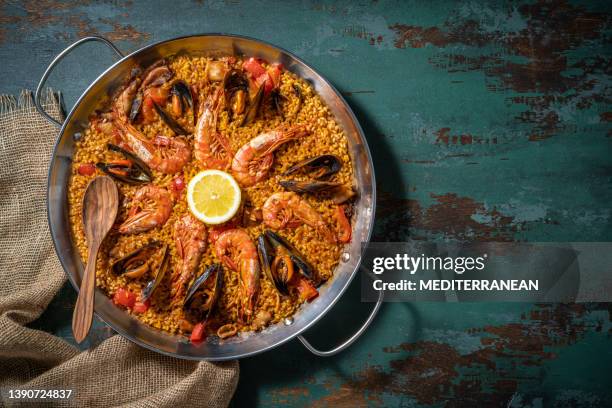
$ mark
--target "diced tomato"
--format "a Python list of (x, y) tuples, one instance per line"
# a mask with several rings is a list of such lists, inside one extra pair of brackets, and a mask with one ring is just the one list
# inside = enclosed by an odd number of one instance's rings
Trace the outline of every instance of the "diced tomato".
[(150, 301), (148, 298), (145, 302), (142, 302), (138, 301), (134, 303), (133, 310), (135, 313), (145, 313), (148, 309), (150, 306)]
[(181, 176), (179, 175), (172, 180), (172, 182), (171, 186), (173, 191), (180, 192), (184, 189), (185, 185), (183, 176)]
[(258, 87), (263, 85), (264, 87), (264, 94), (266, 95), (270, 93), (274, 88), (274, 83), (267, 72), (256, 79), (256, 83)]
[(282, 64), (272, 64), (267, 70), (256, 60), (251, 63), (252, 58), (243, 64), (245, 70), (251, 74), (250, 88), (254, 88), (251, 90), (256, 90), (263, 85), (265, 94), (269, 94), (274, 89), (280, 85), (280, 79), (282, 72)]
[(317, 290), (307, 279), (303, 277), (299, 277), (297, 285), (297, 290), (301, 299), (310, 302), (318, 296), (319, 294)]
[(83, 163), (85, 164), (81, 164), (78, 168), (78, 172), (80, 175), (87, 176), (93, 175), (95, 172), (95, 165), (91, 163)]
[(121, 287), (115, 293), (113, 297), (113, 302), (117, 305), (119, 305), (130, 308), (134, 307), (136, 300), (136, 295), (125, 288)]
[(338, 232), (337, 237), (338, 242), (342, 243), (346, 243), (350, 242), (351, 238), (351, 226), (349, 221), (347, 217), (346, 217), (344, 205), (338, 205), (336, 208), (335, 216), (337, 224), (337, 228)]
[(270, 80), (272, 83), (272, 88), (275, 88), (279, 86), (282, 72), (282, 64), (273, 64), (272, 66), (268, 68), (267, 72)]
[(149, 123), (153, 122), (156, 118), (156, 112), (154, 106), (154, 102), (152, 98), (150, 97), (145, 97), (143, 101), (142, 112), (143, 121), (146, 123)]
[(255, 58), (252, 57), (243, 63), (243, 69), (246, 71), (255, 78), (259, 78), (262, 75), (266, 73), (266, 71), (259, 60)]
[(201, 342), (204, 338), (205, 332), (204, 334), (205, 329), (205, 325), (204, 324), (200, 322), (195, 325), (192, 332), (190, 337), (190, 341), (193, 343), (197, 343)]
[(158, 104), (165, 104), (168, 98), (169, 94), (169, 92), (167, 88), (161, 87), (155, 87), (153, 88), (148, 88), (145, 93), (145, 95), (150, 97), (155, 102)]

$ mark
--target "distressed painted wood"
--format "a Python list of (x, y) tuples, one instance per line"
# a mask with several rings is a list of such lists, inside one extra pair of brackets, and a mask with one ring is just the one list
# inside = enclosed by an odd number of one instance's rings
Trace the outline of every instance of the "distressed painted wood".
[[(202, 32), (228, 32), (261, 38), (292, 51), (325, 75), (346, 97), (365, 130), (374, 157), (379, 191), (375, 240), (442, 239), (553, 241), (609, 241), (612, 237), (610, 204), (612, 200), (610, 39), (612, 24), (609, 1), (433, 2), (411, 1), (305, 1), (301, 2), (241, 1), (122, 2), (80, 2), (34, 1), (0, 3), (0, 57), (3, 67), (0, 92), (16, 93), (23, 88), (33, 88), (50, 59), (72, 41), (89, 34), (105, 35), (126, 52), (169, 37)], [(584, 406), (609, 404), (612, 394), (610, 384), (612, 312), (609, 305), (449, 304), (386, 304), (367, 334), (345, 353), (330, 359), (314, 358), (296, 342), (243, 361), (235, 405), (256, 403), (277, 406), (302, 404), (346, 406), (367, 405), (541, 405)], [(49, 83), (63, 92), (68, 107), (112, 60), (110, 52), (91, 43), (64, 61)], [(360, 303), (358, 281), (328, 318), (306, 336), (323, 348), (349, 335), (371, 307)], [(71, 339), (69, 320), (75, 292), (66, 286), (35, 326)], [(103, 324), (97, 324), (85, 345), (96, 344), (111, 333)]]

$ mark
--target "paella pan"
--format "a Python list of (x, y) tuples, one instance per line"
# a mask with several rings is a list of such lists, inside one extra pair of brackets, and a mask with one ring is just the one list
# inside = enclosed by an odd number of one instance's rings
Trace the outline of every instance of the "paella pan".
[[(373, 217), (373, 174), (365, 140), (347, 105), (332, 87), (303, 63), (284, 51), (254, 40), (228, 36), (194, 36), (160, 43), (135, 52), (110, 68), (85, 92), (64, 123), (50, 172), (49, 215), (54, 239), (63, 264), (75, 284), (88, 251), (80, 222), (81, 200), (88, 181), (97, 174), (107, 174), (115, 178), (122, 196), (119, 220), (102, 248), (96, 267), (96, 312), (124, 335), (156, 350), (188, 358), (222, 359), (236, 357), (237, 348), (261, 351), (292, 338), (317, 320), (334, 303), (355, 274), (360, 258), (360, 243), (368, 241)], [(211, 207), (211, 195), (228, 199)], [(59, 229), (56, 221), (67, 222)]]

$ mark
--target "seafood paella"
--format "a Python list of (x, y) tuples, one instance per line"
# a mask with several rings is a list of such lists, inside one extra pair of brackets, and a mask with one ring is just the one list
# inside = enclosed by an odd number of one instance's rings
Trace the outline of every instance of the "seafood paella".
[(199, 342), (212, 335), (224, 339), (246, 332), (260, 330), (293, 315), (306, 302), (316, 302), (320, 286), (332, 278), (345, 245), (350, 242), (353, 201), (356, 195), (347, 138), (333, 115), (309, 83), (279, 65), (255, 58), (230, 56), (218, 58), (178, 54), (132, 70), (130, 77), (93, 112), (85, 132), (75, 134), (75, 150), (68, 190), (70, 222), (74, 241), (84, 261), (88, 250), (82, 223), (82, 201), (87, 185), (95, 176), (106, 175), (115, 179), (121, 197), (117, 221), (103, 243), (96, 262), (96, 284), (113, 302), (149, 326)]

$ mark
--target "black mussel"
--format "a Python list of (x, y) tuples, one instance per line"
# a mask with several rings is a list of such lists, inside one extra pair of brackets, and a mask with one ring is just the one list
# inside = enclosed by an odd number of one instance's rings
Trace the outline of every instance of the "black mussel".
[(296, 109), (294, 115), (297, 115), (299, 112), (301, 108), (303, 101), (304, 98), (301, 90), (299, 86), (295, 84), (294, 83), (292, 87), (293, 89), (295, 94), (298, 100), (298, 104)]
[(224, 78), (223, 82), (226, 98), (226, 102), (230, 107), (233, 114), (238, 115), (244, 113), (246, 107), (249, 84), (243, 72), (232, 68), (232, 70), (228, 71)]
[[(184, 300), (183, 307), (199, 312), (207, 312), (205, 320), (211, 314), (216, 304), (218, 298), (220, 294), (223, 281), (223, 269), (221, 264), (215, 263), (207, 268), (204, 273), (195, 279), (188, 290)], [(204, 290), (206, 284), (214, 275), (214, 282), (212, 288), (212, 294), (206, 294)]]
[[(288, 284), (294, 269), (289, 270), (293, 265), (286, 266), (287, 268), (287, 273), (277, 274), (280, 265), (275, 264), (275, 270), (273, 274), (272, 269), (272, 265), (276, 258), (265, 234), (259, 236), (257, 243), (257, 248), (260, 264), (263, 272), (281, 294), (285, 295), (289, 295), (289, 291)], [(289, 258), (289, 264), (291, 261)]]
[(233, 69), (228, 71), (223, 80), (223, 86), (226, 92), (230, 93), (234, 92), (238, 90), (248, 90), (249, 85), (247, 80), (242, 71)]
[[(194, 103), (194, 99), (192, 95), (191, 90), (187, 84), (180, 80), (175, 82), (170, 89), (170, 94), (172, 98), (172, 105), (173, 113), (175, 117), (179, 117), (183, 115), (187, 106), (189, 108), (193, 111)], [(194, 118), (196, 116), (194, 112)]]
[(278, 115), (284, 118), (283, 104), (286, 98), (281, 94), (279, 89), (277, 88), (271, 91), (270, 98), (273, 106)]
[(258, 89), (255, 95), (250, 102), (245, 115), (240, 125), (243, 126), (247, 125), (255, 121), (259, 113), (262, 104), (264, 93), (264, 85), (261, 85)]
[(143, 99), (143, 93), (138, 91), (132, 102), (129, 115), (129, 119), (130, 123), (133, 123), (138, 115), (142, 107)]
[[(272, 104), (278, 115), (285, 119), (284, 104), (289, 101), (287, 97), (281, 94), (280, 89), (277, 88), (271, 91), (270, 97)], [(294, 84), (292, 88), (294, 92), (295, 96), (297, 100), (297, 105), (292, 114), (294, 117), (298, 114), (301, 108), (303, 101), (303, 96), (299, 87)]]
[(282, 175), (289, 175), (301, 171), (316, 179), (324, 178), (332, 175), (338, 172), (342, 166), (341, 160), (337, 156), (330, 154), (326, 154), (307, 159), (297, 163), (285, 171)]
[(341, 183), (324, 181), (308, 181), (286, 180), (282, 180), (278, 183), (287, 190), (302, 193), (316, 193), (329, 191), (337, 188), (343, 185)]
[(115, 274), (125, 276), (131, 278), (140, 278), (147, 272), (151, 270), (154, 265), (156, 260), (154, 255), (160, 250), (161, 246), (160, 242), (155, 241), (143, 246), (120, 258), (111, 263), (111, 269)]
[(120, 153), (127, 159), (121, 160), (117, 160), (106, 163), (98, 162), (96, 166), (110, 176), (119, 181), (134, 185), (150, 183), (153, 177), (150, 169), (140, 158), (128, 151), (118, 146), (109, 143), (108, 146), (109, 150), (115, 151)]
[(346, 186), (340, 183), (323, 181), (308, 181), (286, 180), (282, 180), (278, 183), (287, 190), (302, 193), (311, 193), (309, 194), (321, 193), (327, 196), (336, 204), (340, 204), (345, 202), (352, 198), (355, 194), (352, 188)]
[(156, 111), (161, 118), (164, 123), (177, 135), (186, 135), (189, 133), (175, 120), (160, 106), (155, 102), (152, 103)]
[(169, 269), (170, 265), (170, 260), (171, 256), (166, 243), (161, 248), (161, 258), (157, 272), (153, 278), (149, 281), (143, 289), (141, 295), (141, 302), (145, 302), (150, 299), (153, 294), (163, 279)]
[(245, 112), (248, 91), (240, 89), (233, 93), (230, 99), (230, 107), (233, 115), (239, 115)]
[[(270, 230), (265, 230), (264, 235), (274, 249), (278, 258), (280, 252), (281, 257), (286, 253), (299, 269), (304, 276), (316, 283), (320, 283), (315, 269), (295, 247), (279, 235)], [(286, 264), (286, 261), (282, 260), (281, 261)], [(289, 266), (280, 264), (279, 266)]]

